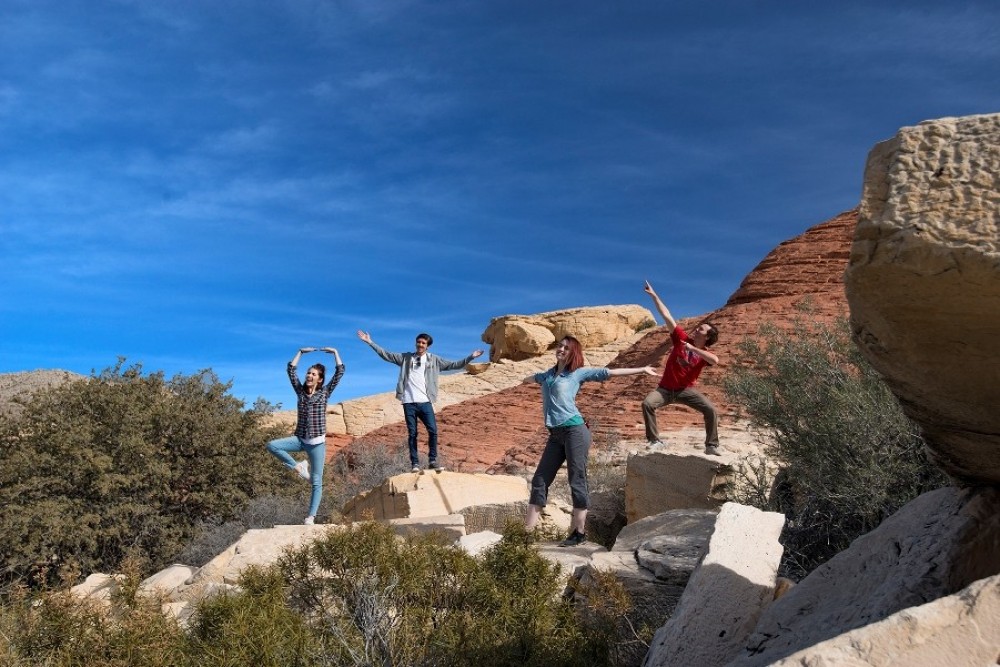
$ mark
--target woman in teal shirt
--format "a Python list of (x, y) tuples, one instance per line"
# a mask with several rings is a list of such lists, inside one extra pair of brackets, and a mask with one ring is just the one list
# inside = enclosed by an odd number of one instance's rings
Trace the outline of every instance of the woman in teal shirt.
[(545, 425), (549, 430), (549, 436), (540, 461), (531, 482), (531, 491), (525, 523), (527, 530), (534, 528), (546, 503), (548, 489), (565, 460), (567, 464), (573, 507), (570, 536), (559, 545), (565, 547), (578, 545), (585, 541), (585, 525), (589, 501), (587, 478), (587, 465), (591, 436), (575, 403), (575, 399), (582, 383), (589, 381), (605, 381), (610, 377), (645, 373), (657, 378), (659, 372), (653, 367), (615, 369), (584, 367), (582, 346), (575, 337), (565, 336), (555, 348), (556, 365), (544, 372), (529, 376), (522, 382), (541, 384)]

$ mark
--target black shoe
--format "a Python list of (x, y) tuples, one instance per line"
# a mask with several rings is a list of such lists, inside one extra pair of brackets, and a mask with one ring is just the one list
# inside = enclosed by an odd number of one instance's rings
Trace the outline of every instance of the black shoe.
[(444, 466), (435, 461), (436, 462), (430, 462), (428, 466), (429, 469), (435, 472), (441, 472), (445, 470)]
[(560, 547), (570, 547), (577, 546), (586, 541), (586, 537), (584, 533), (574, 530), (567, 538), (558, 545)]

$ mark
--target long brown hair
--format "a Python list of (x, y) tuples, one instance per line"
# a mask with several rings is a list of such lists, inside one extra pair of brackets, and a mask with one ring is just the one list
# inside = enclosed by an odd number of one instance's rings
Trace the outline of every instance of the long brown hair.
[(325, 379), (325, 366), (320, 363), (316, 363), (307, 370), (317, 369), (319, 376), (319, 380), (317, 388), (321, 388), (323, 386)]
[(569, 358), (565, 367), (565, 371), (572, 372), (580, 368), (584, 365), (584, 360), (582, 346), (578, 339), (570, 335), (566, 335), (559, 342), (566, 342), (569, 348)]

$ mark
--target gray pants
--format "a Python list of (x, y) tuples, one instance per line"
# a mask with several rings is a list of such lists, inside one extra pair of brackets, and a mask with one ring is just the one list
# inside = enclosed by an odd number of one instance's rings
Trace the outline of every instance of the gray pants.
[(569, 485), (571, 490), (573, 509), (587, 509), (589, 505), (589, 491), (587, 481), (587, 464), (591, 439), (590, 431), (583, 425), (573, 426), (552, 428), (541, 458), (531, 482), (531, 489), (529, 503), (541, 507), (546, 506), (548, 489), (565, 460), (567, 464)]
[(689, 387), (680, 391), (672, 391), (657, 387), (654, 391), (650, 392), (644, 400), (642, 404), (643, 415), (647, 440), (651, 442), (659, 440), (659, 435), (655, 410), (663, 406), (676, 402), (692, 408), (702, 413), (705, 422), (706, 436), (705, 446), (719, 446), (718, 427), (718, 417), (716, 409), (709, 399), (695, 389)]

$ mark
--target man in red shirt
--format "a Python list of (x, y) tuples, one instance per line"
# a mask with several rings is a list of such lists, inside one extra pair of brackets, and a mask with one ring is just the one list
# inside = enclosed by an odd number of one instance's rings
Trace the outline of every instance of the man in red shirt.
[(658, 387), (647, 395), (642, 404), (646, 436), (651, 447), (658, 448), (664, 446), (659, 437), (655, 410), (665, 405), (676, 402), (700, 411), (704, 417), (706, 431), (705, 454), (720, 455), (718, 435), (718, 417), (716, 409), (709, 399), (692, 387), (705, 366), (718, 364), (718, 357), (707, 349), (718, 340), (718, 331), (715, 326), (708, 322), (701, 323), (689, 334), (678, 325), (663, 302), (647, 280), (644, 289), (652, 298), (657, 309), (668, 327), (673, 345), (666, 362), (663, 374)]

